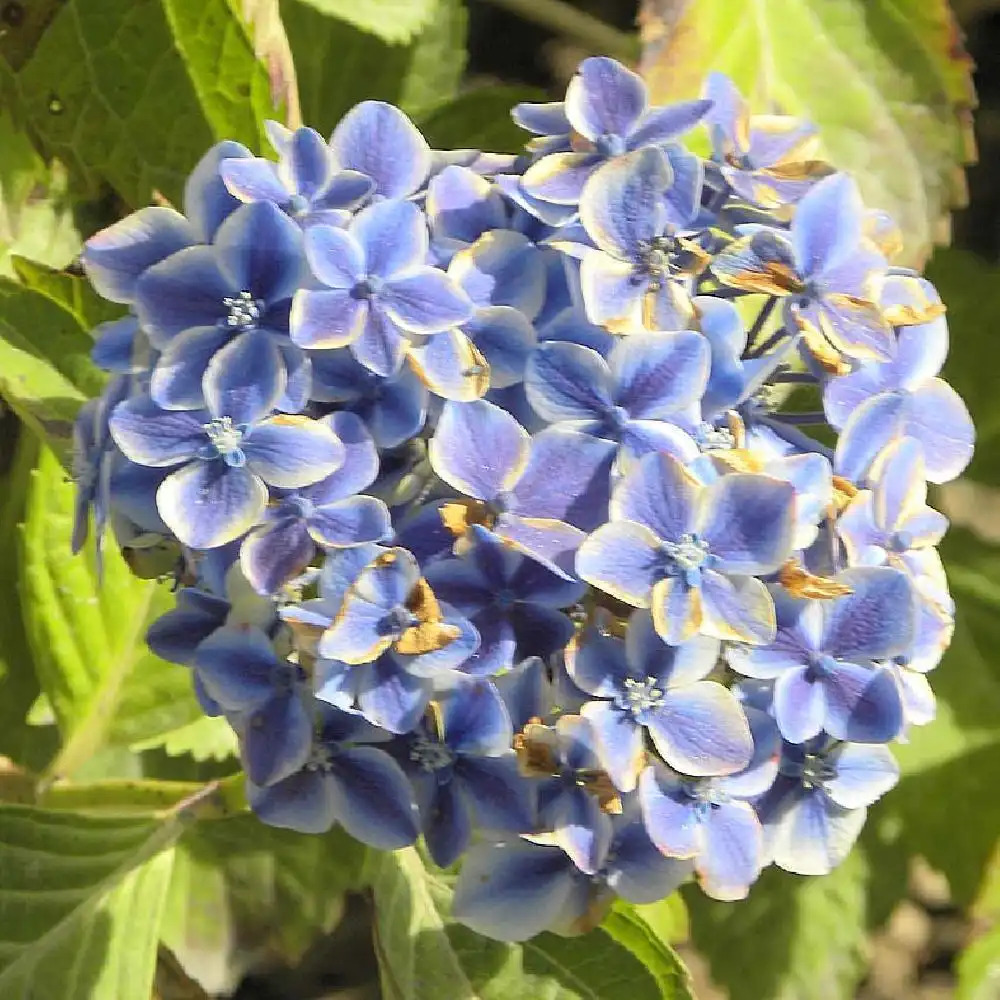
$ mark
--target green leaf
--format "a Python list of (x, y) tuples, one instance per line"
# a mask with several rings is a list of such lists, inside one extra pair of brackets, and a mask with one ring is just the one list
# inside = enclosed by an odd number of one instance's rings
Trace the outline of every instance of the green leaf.
[(435, 1000), (446, 995), (451, 1000), (606, 1000), (689, 1000), (686, 972), (676, 955), (640, 919), (624, 911), (614, 911), (603, 926), (585, 936), (567, 939), (546, 933), (520, 946), (492, 941), (449, 919), (451, 891), (443, 874), (426, 870), (415, 848), (379, 855), (373, 862), (376, 954), (379, 960), (383, 994), (386, 1000)]
[(80, 0), (51, 5), (50, 16), (43, 24), (32, 23), (31, 37), (23, 41), (15, 37), (0, 46), (0, 84), (18, 121), (26, 125), (44, 156), (59, 158), (91, 192), (105, 180), (132, 206), (145, 205), (155, 189), (179, 205), (185, 176), (212, 143), (224, 137), (241, 141), (253, 148), (260, 145), (262, 120), (274, 116), (267, 70), (256, 58), (244, 22), (225, 0), (103, 0), (98, 4)]
[(0, 438), (4, 443), (6, 470), (0, 485), (0, 754), (28, 767), (39, 768), (43, 762), (35, 754), (38, 739), (51, 743), (27, 722), (27, 715), (40, 692), (21, 614), (20, 596), (17, 587), (17, 527), (23, 517), (26, 490), (38, 453), (37, 440), (9, 414), (0, 424)]
[(80, 250), (81, 238), (74, 225), (71, 205), (68, 197), (66, 172), (58, 162), (48, 167), (35, 151), (26, 135), (15, 127), (9, 115), (0, 110), (0, 273), (10, 278), (16, 277), (10, 255), (27, 257), (59, 269), (68, 265)]
[(520, 152), (529, 135), (514, 124), (510, 116), (511, 107), (522, 101), (545, 101), (545, 93), (537, 89), (520, 86), (492, 86), (471, 90), (434, 109), (420, 119), (418, 124), (432, 146), (440, 149), (469, 148), (499, 152)]
[(234, 989), (251, 959), (267, 955), (294, 965), (321, 934), (329, 932), (341, 917), (344, 892), (359, 887), (366, 849), (338, 829), (320, 837), (266, 827), (255, 816), (242, 816), (198, 824), (178, 843), (160, 937), (189, 973), (209, 994), (228, 994)]
[[(465, 64), (466, 13), (462, 0), (438, 0), (431, 20), (409, 44), (391, 44), (338, 18), (326, 16), (304, 0), (281, 0), (281, 14), (294, 56), (304, 122), (328, 136), (346, 111), (362, 100), (377, 99), (395, 103), (412, 115), (449, 99), (457, 89)], [(344, 0), (359, 8), (352, 0)]]
[(130, 744), (129, 749), (134, 752), (158, 748), (162, 748), (166, 754), (172, 757), (188, 755), (198, 762), (210, 760), (220, 761), (236, 755), (238, 746), (234, 731), (223, 716), (203, 716), (187, 724), (171, 730), (145, 737)]
[(853, 996), (866, 968), (866, 890), (868, 867), (862, 853), (856, 850), (832, 873), (824, 877), (797, 877), (773, 867), (766, 869), (745, 900), (726, 904), (707, 899), (694, 885), (685, 893), (690, 915), (693, 945), (709, 960), (713, 978), (729, 990), (730, 1000), (845, 1000)]
[(93, 539), (75, 558), (69, 551), (74, 489), (51, 452), (44, 449), (28, 491), (20, 557), (22, 605), (27, 634), (35, 656), (39, 679), (58, 721), (65, 745), (49, 770), (50, 777), (71, 774), (104, 745), (126, 746), (188, 724), (202, 717), (188, 669), (157, 659), (145, 646), (146, 626), (175, 603), (169, 584), (135, 578), (113, 545), (105, 546), (103, 579), (98, 579)]
[(42, 997), (66, 1000), (148, 1000), (153, 976), (158, 930), (173, 858), (169, 847), (182, 828), (180, 819), (124, 818), (105, 819), (0, 804), (0, 995), (6, 1000), (29, 1000)]
[(835, 165), (856, 175), (868, 205), (888, 211), (903, 229), (907, 263), (920, 265), (928, 258), (933, 244), (947, 238), (949, 209), (965, 204), (965, 186), (961, 166), (973, 159), (971, 62), (961, 48), (960, 34), (945, 0), (751, 0), (735, 5), (729, 0), (644, 0), (642, 21), (645, 44), (641, 67), (657, 103), (698, 95), (709, 69), (730, 75), (758, 111), (780, 110), (815, 121), (827, 156)]
[(438, 4), (438, 0), (304, 0), (324, 15), (346, 22), (365, 33), (374, 35), (389, 43), (408, 42), (428, 24), (434, 15)]
[(99, 322), (121, 315), (121, 307), (100, 300), (86, 279), (60, 273), (23, 259), (12, 258), (19, 282), (0, 277), (0, 395), (22, 420), (54, 449), (66, 466), (70, 462), (73, 420), (82, 403), (100, 392), (106, 376), (89, 360), (93, 342), (90, 332)]
[(942, 375), (962, 396), (972, 415), (976, 426), (976, 451), (964, 476), (987, 484), (1000, 485), (1000, 461), (997, 457), (1000, 443), (1000, 407), (990, 366), (983, 364), (984, 353), (992, 350), (996, 332), (992, 317), (1000, 306), (1000, 269), (971, 252), (954, 249), (941, 249), (935, 253), (927, 269), (927, 277), (937, 286), (948, 311), (947, 317), (951, 335), (948, 358)]
[(1000, 924), (998, 924), (967, 947), (959, 957), (956, 964), (957, 982), (954, 1000), (995, 1000), (1000, 993)]

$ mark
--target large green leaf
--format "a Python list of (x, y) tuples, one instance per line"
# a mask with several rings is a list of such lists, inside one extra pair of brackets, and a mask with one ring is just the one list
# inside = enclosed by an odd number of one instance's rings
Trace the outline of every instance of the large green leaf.
[(32, 146), (27, 136), (15, 127), (9, 115), (0, 110), (0, 275), (16, 277), (9, 257), (16, 254), (59, 268), (66, 267), (80, 250), (81, 239), (74, 225), (65, 170), (57, 163), (47, 166)]
[(839, 868), (826, 877), (802, 878), (771, 867), (765, 871), (745, 901), (722, 903), (709, 900), (693, 886), (687, 896), (694, 945), (710, 962), (713, 978), (728, 988), (731, 1000), (847, 1000), (855, 995), (855, 989), (865, 970), (867, 864), (861, 852), (855, 850)]
[(19, 417), (50, 444), (65, 464), (69, 462), (73, 420), (82, 403), (101, 391), (105, 375), (91, 363), (89, 354), (94, 342), (88, 332), (101, 321), (120, 315), (121, 309), (98, 298), (85, 279), (56, 272), (15, 257), (13, 263), (20, 281), (0, 277), (0, 395)]
[[(455, 93), (465, 65), (466, 12), (462, 0), (437, 0), (430, 20), (408, 44), (392, 44), (341, 19), (325, 15), (304, 0), (281, 0), (281, 13), (295, 61), (304, 123), (328, 135), (347, 110), (364, 99), (378, 99), (395, 103), (413, 115), (448, 100)], [(356, 10), (364, 5), (346, 0)]]
[(21, 613), (20, 597), (17, 587), (17, 527), (23, 517), (26, 491), (38, 452), (37, 439), (9, 414), (0, 424), (6, 470), (0, 483), (0, 756), (8, 756), (18, 763), (30, 767), (40, 767), (43, 762), (36, 754), (40, 746), (49, 752), (51, 741), (42, 729), (27, 725), (28, 710), (38, 696), (39, 687)]
[(958, 981), (954, 1000), (995, 1000), (1000, 993), (1000, 923), (971, 944), (960, 956), (956, 964)]
[(759, 112), (778, 108), (814, 121), (831, 162), (855, 174), (868, 204), (890, 212), (904, 230), (907, 262), (920, 264), (929, 256), (933, 243), (947, 237), (949, 210), (966, 202), (962, 165), (973, 159), (971, 62), (962, 50), (959, 33), (945, 0), (748, 0), (742, 4), (727, 0), (644, 0), (641, 15), (646, 42), (641, 66), (658, 102), (697, 95), (709, 69), (730, 75)]
[(434, 15), (440, 0), (304, 0), (323, 14), (349, 23), (364, 33), (372, 34), (390, 43), (408, 42), (428, 24)]
[(208, 993), (229, 995), (253, 958), (272, 957), (295, 963), (320, 934), (330, 931), (341, 915), (344, 892), (359, 887), (364, 866), (365, 848), (338, 829), (322, 837), (266, 827), (252, 815), (197, 824), (178, 842), (160, 938)]
[(492, 86), (473, 89), (434, 109), (419, 119), (420, 128), (433, 147), (442, 149), (469, 148), (500, 152), (520, 152), (529, 135), (513, 123), (510, 114), (511, 108), (521, 101), (545, 101), (545, 93), (537, 89), (519, 86)]
[(43, 154), (60, 158), (91, 191), (105, 180), (132, 206), (147, 204), (154, 189), (178, 203), (185, 176), (213, 141), (227, 137), (258, 147), (263, 119), (274, 115), (267, 70), (255, 57), (245, 24), (226, 0), (69, 0), (48, 5), (50, 16), (40, 24), (27, 18), (23, 33), (8, 28), (0, 39), (0, 87), (7, 95), (18, 120), (29, 129)]
[(66, 1000), (148, 1000), (153, 976), (158, 930), (173, 860), (170, 845), (182, 829), (181, 819), (127, 818), (104, 819), (0, 804), (0, 995), (6, 1000), (32, 1000), (45, 997)]
[(20, 557), (22, 605), (27, 634), (34, 653), (39, 679), (58, 721), (64, 744), (50, 771), (50, 777), (71, 774), (105, 744), (124, 746), (169, 732), (200, 718), (202, 713), (192, 691), (189, 671), (154, 657), (145, 647), (145, 631), (150, 622), (174, 604), (169, 584), (135, 578), (112, 544), (105, 547), (103, 578), (98, 577), (93, 540), (76, 558), (69, 553), (74, 488), (51, 452), (44, 449), (28, 491)]
[(640, 918), (626, 910), (615, 910), (601, 927), (585, 936), (567, 939), (546, 933), (519, 946), (487, 940), (449, 918), (451, 891), (443, 875), (426, 870), (417, 851), (411, 848), (379, 856), (374, 865), (375, 940), (385, 1000), (434, 1000), (446, 996), (451, 1000), (606, 1000), (687, 1000), (691, 997), (686, 971), (673, 951)]

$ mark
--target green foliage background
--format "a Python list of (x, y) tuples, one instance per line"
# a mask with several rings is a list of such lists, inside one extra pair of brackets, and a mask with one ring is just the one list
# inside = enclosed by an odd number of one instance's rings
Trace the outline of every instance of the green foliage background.
[[(544, 936), (518, 947), (483, 941), (449, 919), (449, 873), (430, 870), (416, 848), (377, 856), (337, 832), (313, 838), (267, 829), (245, 813), (231, 733), (222, 723), (201, 716), (185, 671), (155, 658), (143, 645), (144, 626), (173, 602), (167, 584), (136, 577), (111, 545), (99, 585), (93, 544), (76, 560), (67, 553), (73, 489), (66, 477), (73, 416), (103, 383), (89, 359), (92, 326), (117, 314), (71, 269), (84, 237), (153, 197), (181, 204), (184, 176), (212, 141), (233, 137), (260, 151), (267, 116), (329, 132), (347, 108), (366, 97), (392, 100), (413, 116), (435, 146), (514, 150), (522, 140), (505, 113), (512, 103), (541, 95), (520, 85), (470, 87), (465, 76), (468, 13), (463, 0), (42, 0), (2, 6), (0, 36), (0, 395), (3, 401), (0, 500), (0, 999), (140, 1000), (173, 998), (171, 968), (200, 995), (232, 991), (258, 953), (294, 963), (342, 918), (346, 892), (369, 897), (382, 992), (388, 1000), (651, 1000), (692, 996), (687, 973), (671, 945), (688, 933), (734, 1000), (846, 1000), (866, 973), (867, 939), (904, 893), (909, 859), (920, 854), (947, 876), (954, 898), (988, 928), (957, 961), (958, 997), (983, 1000), (999, 996), (1000, 932), (988, 929), (999, 915), (1000, 753), (1000, 552), (981, 516), (950, 534), (943, 550), (959, 610), (954, 645), (934, 677), (940, 718), (898, 749), (904, 778), (873, 812), (861, 845), (833, 876), (809, 881), (769, 870), (744, 904), (715, 904), (693, 892), (652, 907), (616, 906), (602, 926), (581, 940)], [(937, 496), (947, 510), (1000, 509), (1000, 408), (990, 346), (1000, 314), (1000, 271), (965, 251), (931, 249), (947, 235), (949, 210), (963, 201), (963, 166), (972, 156), (970, 67), (945, 0), (645, 0), (640, 66), (660, 101), (693, 95), (709, 68), (729, 72), (762, 110), (776, 105), (817, 121), (831, 161), (857, 175), (870, 204), (891, 211), (903, 226), (907, 261), (928, 268), (950, 309), (952, 351), (945, 374), (968, 401), (979, 426), (979, 450), (965, 482)], [(596, 30), (574, 8), (556, 3), (579, 50), (639, 51), (634, 37)], [(503, 1), (533, 17), (546, 7)]]

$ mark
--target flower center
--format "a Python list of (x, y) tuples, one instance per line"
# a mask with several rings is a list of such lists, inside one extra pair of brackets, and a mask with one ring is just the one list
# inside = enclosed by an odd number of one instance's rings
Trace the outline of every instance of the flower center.
[(241, 446), (245, 436), (247, 428), (245, 424), (234, 424), (231, 417), (221, 417), (203, 425), (204, 429), (216, 456), (221, 457), (230, 467), (243, 467), (246, 463), (246, 456)]
[(294, 495), (285, 498), (283, 502), (283, 506), (289, 515), (295, 517), (307, 520), (312, 517), (315, 511), (315, 505), (311, 499), (298, 495)]
[(397, 640), (404, 632), (419, 625), (421, 620), (414, 612), (402, 605), (398, 605), (381, 618), (378, 624), (378, 632), (384, 636), (390, 636)]
[(244, 290), (234, 297), (225, 297), (222, 302), (229, 310), (224, 324), (231, 329), (245, 331), (256, 327), (261, 315), (263, 304), (262, 300), (255, 299), (250, 291)]
[(887, 540), (887, 548), (891, 551), (897, 553), (902, 553), (911, 549), (913, 545), (913, 537), (911, 532), (903, 530), (891, 533)]
[(802, 762), (800, 769), (800, 778), (803, 785), (807, 788), (819, 787), (836, 776), (836, 770), (819, 754), (807, 754)]
[(809, 658), (808, 673), (808, 679), (813, 681), (828, 677), (836, 670), (837, 662), (835, 658), (825, 653), (812, 653)]
[(735, 437), (729, 429), (717, 427), (707, 423), (701, 423), (696, 431), (696, 440), (702, 451), (721, 450), (727, 450), (735, 448)]
[(700, 579), (701, 570), (709, 557), (707, 543), (693, 534), (685, 534), (678, 543), (666, 541), (662, 543), (661, 549), (666, 559), (668, 575), (681, 576), (689, 586), (696, 586)]
[(378, 294), (383, 284), (382, 279), (374, 275), (369, 275), (355, 284), (352, 290), (352, 297), (359, 299), (370, 299)]
[(449, 767), (455, 761), (455, 754), (449, 747), (442, 743), (431, 740), (423, 736), (416, 736), (409, 750), (409, 759), (429, 773)]
[(298, 216), (307, 213), (309, 206), (309, 202), (307, 198), (300, 194), (295, 194), (290, 197), (288, 204), (288, 213), (294, 216)]
[(651, 286), (659, 286), (671, 270), (671, 263), (670, 258), (675, 249), (675, 241), (673, 237), (664, 235), (640, 244), (638, 252), (639, 271), (649, 278)]
[(658, 682), (656, 678), (648, 676), (644, 679), (626, 678), (621, 692), (618, 698), (619, 705), (634, 716), (656, 708), (662, 704), (665, 696), (664, 690), (658, 686)]
[(594, 148), (602, 157), (613, 157), (622, 155), (626, 150), (625, 141), (620, 135), (607, 133), (598, 137), (594, 142)]

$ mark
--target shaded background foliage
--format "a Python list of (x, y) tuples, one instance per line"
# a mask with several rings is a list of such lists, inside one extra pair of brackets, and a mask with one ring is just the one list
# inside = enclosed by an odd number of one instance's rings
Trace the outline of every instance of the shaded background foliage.
[[(0, 9), (0, 468), (0, 995), (135, 1000), (235, 995), (242, 1000), (328, 996), (422, 998), (672, 998), (692, 995), (673, 943), (734, 1000), (830, 1000), (935, 994), (977, 1000), (1000, 997), (1000, 668), (995, 651), (1000, 637), (1000, 400), (992, 357), (1000, 290), (1000, 3), (978, 0), (954, 2), (965, 43), (943, 0), (589, 0), (565, 6), (521, 0), (8, 0)], [(155, 551), (107, 552), (104, 584), (97, 583), (93, 548), (74, 561), (67, 555), (73, 491), (65, 475), (72, 415), (102, 384), (88, 357), (91, 327), (115, 313), (87, 289), (74, 265), (83, 237), (153, 198), (180, 203), (184, 176), (211, 141), (231, 137), (259, 150), (262, 120), (277, 113), (327, 132), (353, 103), (371, 96), (396, 102), (416, 120), (433, 145), (517, 149), (522, 139), (505, 112), (516, 101), (559, 96), (579, 59), (593, 51), (639, 60), (658, 98), (690, 96), (708, 68), (725, 70), (750, 93), (817, 120), (833, 161), (856, 172), (870, 202), (893, 211), (904, 226), (908, 262), (925, 265), (948, 305), (953, 349), (944, 375), (967, 399), (980, 431), (977, 454), (964, 480), (939, 491), (935, 500), (958, 524), (942, 547), (959, 610), (954, 645), (935, 676), (939, 719), (898, 749), (904, 780), (873, 812), (861, 844), (833, 876), (808, 881), (771, 869), (742, 904), (720, 904), (691, 893), (652, 907), (617, 907), (603, 926), (583, 940), (543, 937), (522, 947), (485, 942), (448, 920), (448, 874), (429, 871), (414, 850), (376, 858), (338, 832), (310, 838), (262, 827), (243, 814), (229, 730), (201, 716), (184, 671), (156, 659), (142, 645), (143, 626), (171, 601)], [(887, 978), (878, 968), (893, 930), (915, 897), (952, 930)], [(963, 175), (973, 153), (971, 63), (976, 63), (978, 163)]]

